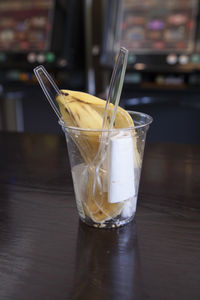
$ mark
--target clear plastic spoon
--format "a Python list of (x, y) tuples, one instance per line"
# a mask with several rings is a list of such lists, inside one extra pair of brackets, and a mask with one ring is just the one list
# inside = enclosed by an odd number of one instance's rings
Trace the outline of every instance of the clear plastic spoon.
[(34, 72), (37, 79), (46, 97), (53, 109), (60, 121), (62, 117), (60, 112), (58, 108), (55, 100), (58, 95), (62, 95), (59, 89), (49, 74), (46, 70), (42, 65), (41, 65), (34, 68)]
[[(115, 118), (121, 95), (127, 65), (128, 55), (128, 51), (125, 47), (121, 47), (115, 64), (111, 78), (108, 95), (105, 107), (102, 129), (112, 129), (114, 124)], [(114, 108), (110, 117), (109, 118), (110, 111), (110, 107), (109, 105), (111, 102), (114, 106)], [(110, 121), (108, 122), (108, 127), (107, 125), (107, 121)]]

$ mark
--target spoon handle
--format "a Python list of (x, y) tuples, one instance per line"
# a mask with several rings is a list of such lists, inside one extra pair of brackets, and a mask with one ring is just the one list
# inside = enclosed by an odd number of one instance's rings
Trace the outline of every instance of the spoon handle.
[(56, 96), (59, 96), (57, 95), (61, 94), (59, 89), (49, 74), (46, 70), (42, 65), (41, 65), (34, 68), (34, 72), (37, 79), (46, 97), (53, 109), (59, 119), (61, 119), (62, 115), (61, 117), (60, 111), (59, 111), (55, 102)]
[[(106, 103), (104, 114), (103, 121), (102, 129), (112, 129), (114, 123), (118, 105), (120, 100), (126, 70), (128, 57), (128, 51), (125, 47), (121, 47), (115, 64), (111, 78), (109, 89), (108, 96)], [(114, 109), (112, 111), (110, 116), (110, 108), (109, 104), (111, 103), (114, 105)]]

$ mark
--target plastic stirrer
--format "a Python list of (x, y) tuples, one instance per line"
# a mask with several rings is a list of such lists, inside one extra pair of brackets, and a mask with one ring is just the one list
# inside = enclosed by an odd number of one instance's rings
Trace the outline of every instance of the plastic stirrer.
[(61, 95), (61, 93), (59, 89), (49, 74), (46, 70), (42, 65), (41, 65), (34, 68), (34, 72), (37, 79), (46, 97), (53, 109), (59, 119), (63, 118), (62, 117), (59, 111), (55, 102), (56, 97), (59, 95)]
[[(109, 121), (108, 128), (108, 129), (112, 129), (115, 119), (117, 109), (120, 99), (123, 85), (124, 81), (124, 78), (126, 70), (128, 57), (128, 51), (125, 47), (121, 47), (115, 64), (114, 67), (111, 79), (109, 88), (108, 97), (106, 103), (103, 120), (103, 129), (107, 129), (107, 121)], [(109, 116), (110, 108), (109, 104), (111, 103), (114, 105), (114, 108), (111, 116)]]

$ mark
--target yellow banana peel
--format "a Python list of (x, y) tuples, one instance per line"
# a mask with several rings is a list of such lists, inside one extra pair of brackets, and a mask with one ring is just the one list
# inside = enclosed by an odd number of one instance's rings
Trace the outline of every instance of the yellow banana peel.
[[(83, 130), (81, 134), (77, 134), (74, 140), (86, 164), (91, 165), (99, 149), (101, 132), (106, 101), (92, 95), (82, 92), (66, 90), (61, 90), (61, 94), (56, 98), (64, 121), (68, 126), (89, 129), (89, 130)], [(97, 184), (94, 192), (93, 190), (94, 176), (95, 176), (93, 168), (88, 168), (89, 176), (87, 187), (87, 196), (84, 202), (82, 203), (85, 215), (92, 219), (94, 222), (101, 223), (113, 218), (119, 215), (123, 207), (123, 203), (108, 203), (108, 192), (102, 192), (102, 190)], [(128, 112), (120, 107), (118, 107), (113, 128), (124, 128), (135, 127), (132, 119)], [(137, 148), (136, 139), (133, 135), (133, 141), (135, 157), (134, 158), (136, 166), (140, 164), (140, 157)], [(109, 104), (109, 109), (110, 115), (114, 107), (113, 104)], [(102, 179), (103, 175), (101, 169), (100, 170), (100, 176)]]

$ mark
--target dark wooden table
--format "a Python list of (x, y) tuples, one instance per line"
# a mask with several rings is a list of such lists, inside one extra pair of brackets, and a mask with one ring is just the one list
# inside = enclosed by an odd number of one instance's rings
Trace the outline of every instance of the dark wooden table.
[(6, 133), (0, 133), (0, 300), (71, 300), (75, 299), (90, 300), (118, 300), (135, 299), (172, 300), (200, 300), (200, 146), (169, 144), (150, 144), (146, 145), (136, 217), (136, 222), (131, 223), (124, 227), (110, 230), (90, 228), (79, 221), (76, 209), (72, 183), (65, 141), (63, 136)]

